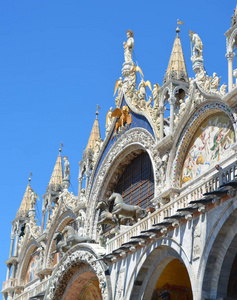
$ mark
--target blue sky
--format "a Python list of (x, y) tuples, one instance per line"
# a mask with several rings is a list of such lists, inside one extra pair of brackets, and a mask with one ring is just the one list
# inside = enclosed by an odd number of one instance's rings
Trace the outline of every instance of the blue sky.
[[(123, 1), (29, 0), (0, 0), (0, 140), (1, 144), (0, 153), (2, 169), (0, 173), (1, 191), (1, 217), (0, 282), (4, 281), (7, 269), (3, 262), (9, 257), (11, 222), (15, 217), (27, 185), (30, 171), (32, 172), (32, 187), (40, 197), (45, 193), (58, 153), (60, 142), (64, 144), (62, 154), (68, 156), (71, 169), (71, 190), (77, 194), (78, 186), (78, 163), (82, 157), (83, 147), (86, 147), (89, 135), (94, 121), (97, 103), (101, 108), (99, 119), (102, 138), (104, 138), (106, 113), (111, 106), (115, 107), (113, 93), (116, 80), (120, 77), (123, 60), (123, 43), (126, 39), (126, 29), (133, 29), (135, 42), (134, 52), (136, 60), (143, 71), (146, 80), (162, 85), (163, 77), (167, 67), (174, 40), (177, 18), (186, 23), (181, 27), (180, 35), (187, 66), (189, 77), (194, 77), (190, 59), (190, 41), (187, 31), (191, 30), (198, 33), (204, 44), (204, 65), (209, 75), (215, 72), (222, 77), (221, 83), (227, 82), (226, 40), (224, 34), (230, 26), (231, 17), (237, 1), (202, 1), (183, 0), (149, 1)], [(38, 207), (40, 211), (42, 202), (38, 202)]]

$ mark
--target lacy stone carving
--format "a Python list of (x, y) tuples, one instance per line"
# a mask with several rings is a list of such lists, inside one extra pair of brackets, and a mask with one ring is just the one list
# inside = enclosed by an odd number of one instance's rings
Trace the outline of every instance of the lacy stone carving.
[(68, 271), (81, 263), (88, 264), (94, 271), (99, 281), (99, 286), (101, 290), (102, 298), (104, 300), (108, 300), (108, 294), (105, 274), (103, 269), (100, 263), (96, 259), (93, 255), (85, 251), (79, 250), (71, 254), (66, 254), (58, 266), (57, 266), (52, 275), (52, 279), (48, 288), (46, 292), (45, 299), (52, 300), (61, 299), (65, 289), (63, 284), (60, 286), (61, 281), (67, 282), (71, 277), (71, 273)]

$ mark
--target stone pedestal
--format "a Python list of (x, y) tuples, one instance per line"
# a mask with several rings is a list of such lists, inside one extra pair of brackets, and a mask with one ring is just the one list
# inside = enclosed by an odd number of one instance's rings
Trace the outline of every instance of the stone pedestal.
[(123, 62), (122, 74), (124, 78), (124, 83), (131, 81), (131, 77), (130, 74), (131, 76), (130, 70), (132, 69), (133, 63), (134, 62), (125, 62), (124, 64)]
[(193, 71), (197, 74), (203, 69), (203, 58), (202, 56), (198, 57), (193, 57), (192, 55), (191, 60), (193, 64), (192, 69), (193, 67)]
[(62, 180), (62, 188), (64, 189), (68, 189), (70, 185), (70, 180), (65, 178)]

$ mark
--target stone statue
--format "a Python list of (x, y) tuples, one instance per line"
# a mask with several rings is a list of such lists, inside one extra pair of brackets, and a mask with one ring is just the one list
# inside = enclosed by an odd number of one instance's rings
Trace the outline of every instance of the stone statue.
[(142, 79), (138, 87), (139, 93), (139, 97), (140, 101), (143, 100), (145, 100), (146, 94), (146, 87), (148, 86), (152, 92), (151, 84), (149, 80), (145, 82), (143, 78)]
[(70, 173), (70, 165), (68, 159), (68, 157), (66, 156), (63, 157), (64, 163), (64, 179), (69, 179)]
[(36, 202), (36, 198), (39, 199), (37, 194), (33, 191), (33, 189), (28, 190), (30, 191), (30, 209), (33, 210), (35, 209)]
[(211, 91), (216, 92), (218, 87), (219, 87), (219, 82), (220, 84), (221, 77), (219, 77), (218, 78), (217, 73), (214, 72), (213, 74), (213, 78), (211, 82)]
[(225, 83), (221, 85), (220, 89), (220, 93), (223, 97), (226, 93), (227, 85)]
[(163, 183), (164, 186), (166, 179), (166, 171), (169, 157), (167, 152), (162, 158), (161, 165), (161, 175)]
[(192, 56), (195, 57), (202, 57), (203, 51), (203, 45), (201, 40), (199, 36), (195, 32), (191, 31), (189, 31), (189, 34), (191, 42), (193, 46), (192, 51)]
[[(96, 243), (95, 240), (94, 240), (88, 236), (82, 236), (78, 235), (75, 231), (72, 226), (66, 225), (68, 226), (65, 226), (63, 231), (61, 232), (55, 232), (53, 239), (55, 242), (56, 240), (55, 250), (50, 255), (52, 262), (54, 258), (54, 254), (59, 253), (60, 253), (62, 257), (64, 253), (68, 251), (71, 247), (79, 243)], [(66, 234), (66, 238), (64, 238), (64, 234)]]
[(113, 192), (109, 199), (108, 200), (109, 203), (113, 201), (114, 201), (114, 204), (112, 212), (113, 219), (117, 221), (115, 222), (119, 225), (117, 226), (120, 227), (120, 219), (119, 215), (121, 215), (125, 217), (132, 217), (135, 221), (136, 223), (138, 218), (144, 218), (147, 214), (146, 210), (138, 206), (134, 205), (129, 205), (124, 203), (122, 196), (118, 193)]
[(199, 85), (202, 85), (200, 86), (204, 87), (206, 75), (206, 71), (203, 69), (205, 68), (201, 68), (200, 72), (197, 74), (196, 75), (197, 80)]
[(125, 42), (123, 43), (124, 47), (124, 52), (125, 62), (132, 62), (132, 53), (134, 46), (134, 40), (133, 38), (134, 34), (132, 30), (127, 30), (127, 42)]
[(96, 243), (95, 240), (94, 240), (88, 236), (81, 236), (77, 234), (72, 226), (67, 225), (62, 232), (62, 234), (63, 236), (66, 232), (66, 243), (69, 248), (70, 248), (75, 245), (79, 243)]
[[(114, 219), (112, 214), (109, 210), (109, 206), (107, 202), (102, 200), (97, 205), (96, 210), (100, 210), (100, 212), (98, 222), (97, 224), (101, 226), (103, 236), (105, 233), (106, 225), (112, 225), (112, 226), (117, 224), (115, 219)], [(121, 215), (119, 215), (119, 220), (120, 224), (125, 225), (129, 222), (130, 218), (126, 218)]]
[(106, 120), (106, 126), (105, 124), (106, 130), (106, 135), (108, 134), (110, 127), (112, 123), (112, 115), (113, 107), (111, 107), (107, 113)]
[(148, 109), (151, 109), (152, 107), (151, 102), (152, 104), (153, 99), (152, 96), (149, 96), (149, 99), (146, 105), (147, 110)]
[(159, 84), (157, 83), (153, 85), (152, 95), (153, 95), (154, 102), (155, 104), (159, 102)]
[(211, 81), (212, 81), (212, 77), (207, 75), (206, 78), (204, 86), (204, 90), (208, 92), (210, 91)]
[(116, 106), (120, 105), (119, 104), (119, 100), (122, 89), (123, 83), (124, 83), (122, 79), (122, 77), (121, 77), (116, 81), (115, 86), (114, 95), (112, 96), (115, 96), (117, 91), (118, 91), (118, 94), (116, 98), (115, 99)]

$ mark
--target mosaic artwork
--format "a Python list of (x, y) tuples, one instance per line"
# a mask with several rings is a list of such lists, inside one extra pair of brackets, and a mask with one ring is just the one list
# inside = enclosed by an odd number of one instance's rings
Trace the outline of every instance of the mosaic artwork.
[(40, 269), (40, 257), (38, 255), (34, 255), (31, 259), (31, 260), (28, 267), (25, 280), (25, 283), (27, 283), (35, 279), (36, 277), (37, 279), (37, 273)]
[(197, 130), (192, 139), (185, 158), (182, 171), (182, 184), (202, 174), (212, 165), (216, 164), (223, 159), (226, 153), (230, 148), (234, 141), (234, 130), (232, 124), (230, 120), (226, 115), (222, 114), (215, 114), (203, 121), (200, 126)]

